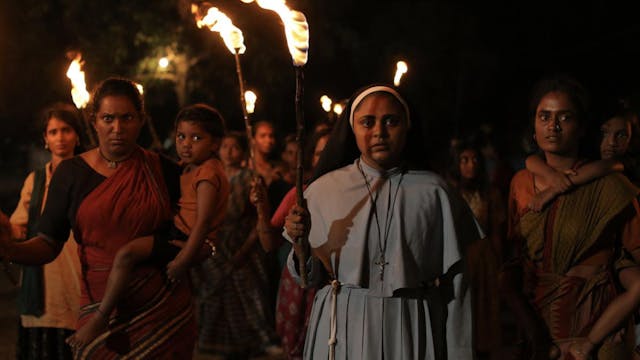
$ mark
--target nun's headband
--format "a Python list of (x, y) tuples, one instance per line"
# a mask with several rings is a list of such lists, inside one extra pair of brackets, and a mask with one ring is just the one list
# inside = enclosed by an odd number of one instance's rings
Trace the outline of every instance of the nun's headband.
[(349, 122), (352, 128), (354, 124), (354, 114), (355, 110), (365, 97), (373, 93), (380, 92), (388, 93), (395, 97), (404, 109), (406, 115), (407, 123), (408, 127), (411, 127), (411, 124), (409, 108), (406, 102), (395, 89), (387, 86), (373, 86), (366, 89), (357, 96), (353, 101), (351, 106), (349, 118)]

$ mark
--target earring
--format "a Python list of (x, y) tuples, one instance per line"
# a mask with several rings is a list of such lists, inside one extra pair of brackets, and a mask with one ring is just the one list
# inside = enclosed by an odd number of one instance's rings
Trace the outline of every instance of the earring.
[(50, 149), (49, 148), (49, 147), (48, 143), (45, 143), (44, 148), (46, 150)]
[(536, 141), (536, 135), (537, 134), (533, 133), (533, 140)]

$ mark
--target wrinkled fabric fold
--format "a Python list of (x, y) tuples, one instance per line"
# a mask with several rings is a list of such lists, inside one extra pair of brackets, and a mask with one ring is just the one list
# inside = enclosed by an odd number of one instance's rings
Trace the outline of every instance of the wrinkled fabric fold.
[[(82, 285), (81, 312), (78, 325), (82, 326), (95, 313), (104, 294), (109, 273), (116, 253), (124, 245), (135, 238), (151, 234), (164, 221), (171, 219), (168, 192), (162, 176), (159, 160), (157, 155), (138, 148), (129, 160), (120, 164), (118, 170), (99, 185), (83, 200), (78, 209), (74, 231), (80, 243), (79, 250), (84, 280)], [(76, 349), (74, 357), (78, 359), (93, 359), (187, 357), (191, 355), (195, 338), (195, 329), (189, 285), (186, 281), (170, 286), (160, 269), (140, 263), (134, 271), (129, 285), (116, 309), (116, 315), (110, 319), (109, 329), (83, 348)]]

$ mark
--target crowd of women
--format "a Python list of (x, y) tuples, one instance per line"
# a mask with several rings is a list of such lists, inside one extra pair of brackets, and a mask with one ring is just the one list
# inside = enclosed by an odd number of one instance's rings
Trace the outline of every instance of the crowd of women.
[[(195, 352), (233, 359), (267, 356), (313, 359), (627, 359), (638, 358), (635, 322), (640, 304), (640, 223), (638, 145), (638, 117), (628, 107), (602, 117), (598, 142), (587, 137), (596, 128), (585, 89), (572, 78), (556, 77), (541, 80), (533, 90), (530, 111), (530, 139), (536, 150), (526, 160), (526, 167), (511, 176), (495, 170), (486, 157), (488, 145), (473, 137), (452, 140), (450, 165), (439, 176), (425, 160), (420, 119), (414, 119), (408, 101), (392, 86), (373, 84), (355, 91), (339, 120), (315, 127), (304, 144), (304, 201), (300, 204), (295, 183), (299, 143), (290, 135), (279, 148), (274, 125), (264, 120), (253, 123), (250, 139), (245, 132), (227, 131), (223, 117), (214, 107), (195, 103), (177, 113), (175, 124), (177, 163), (164, 155), (141, 148), (136, 141), (147, 120), (142, 97), (131, 80), (106, 78), (93, 92), (88, 122), (98, 141), (95, 147), (84, 150), (82, 121), (77, 111), (69, 104), (54, 104), (42, 113), (42, 137), (52, 160), (26, 177), (19, 202), (10, 218), (0, 216), (0, 257), (23, 265), (20, 283), (17, 356), (21, 359), (191, 358)], [(600, 149), (600, 159), (594, 158), (592, 149)]]

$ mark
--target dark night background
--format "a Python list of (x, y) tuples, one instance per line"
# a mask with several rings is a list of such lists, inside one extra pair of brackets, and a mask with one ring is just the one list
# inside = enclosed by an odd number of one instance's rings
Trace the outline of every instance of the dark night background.
[[(325, 116), (318, 98), (325, 93), (334, 99), (346, 98), (357, 88), (371, 82), (392, 81), (396, 60), (404, 59), (410, 67), (399, 88), (411, 101), (416, 119), (424, 124), (428, 158), (443, 159), (451, 136), (474, 132), (481, 127), (491, 128), (497, 147), (514, 160), (522, 156), (521, 141), (527, 121), (528, 94), (533, 83), (542, 76), (560, 72), (575, 76), (589, 89), (594, 103), (602, 104), (640, 93), (640, 45), (640, 23), (636, 6), (622, 2), (600, 0), (576, 2), (548, 1), (422, 1), (288, 0), (288, 6), (306, 13), (311, 33), (309, 61), (305, 69), (305, 113), (309, 123)], [(187, 104), (202, 100), (220, 109), (231, 128), (241, 129), (241, 112), (233, 57), (217, 34), (196, 28), (187, 0), (134, 1), (130, 0), (89, 1), (75, 0), (0, 0), (0, 209), (10, 213), (18, 198), (20, 185), (34, 163), (31, 149), (42, 146), (36, 115), (46, 104), (60, 100), (71, 101), (70, 84), (65, 75), (69, 62), (66, 51), (82, 51), (89, 90), (108, 75), (122, 75), (144, 84), (147, 109), (162, 139), (167, 135), (181, 100)], [(211, 1), (243, 31), (248, 50), (241, 58), (246, 86), (259, 94), (255, 118), (273, 120), (282, 134), (294, 130), (294, 73), (278, 15), (238, 0)], [(157, 71), (157, 59), (172, 52), (179, 58), (166, 73)], [(175, 80), (183, 85), (176, 93)]]

